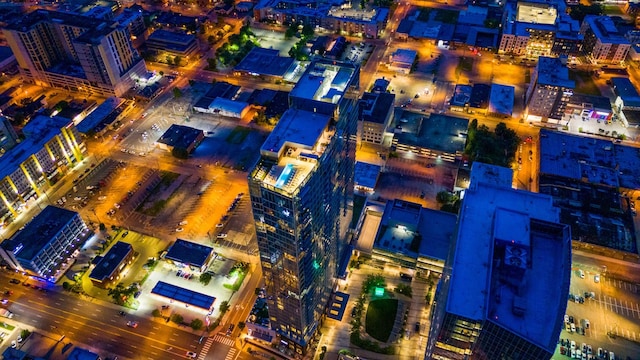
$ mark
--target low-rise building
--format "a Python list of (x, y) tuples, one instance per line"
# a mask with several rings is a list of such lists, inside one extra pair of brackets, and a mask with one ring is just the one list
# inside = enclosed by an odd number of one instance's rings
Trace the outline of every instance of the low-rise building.
[(389, 70), (397, 72), (404, 74), (409, 74), (412, 70), (412, 68), (417, 59), (417, 51), (408, 49), (398, 49), (390, 55), (389, 60)]
[(215, 255), (214, 249), (211, 247), (188, 241), (181, 239), (177, 239), (170, 247), (164, 257), (165, 261), (169, 261), (178, 267), (184, 267), (201, 272), (205, 272), (212, 259)]
[(120, 275), (126, 267), (132, 263), (135, 254), (131, 244), (119, 241), (113, 245), (105, 255), (96, 257), (93, 262), (95, 265), (89, 274), (89, 278), (93, 284), (99, 287), (105, 288), (118, 283), (120, 279)]
[[(538, 149), (540, 156), (538, 187), (540, 192), (553, 196), (554, 203), (561, 211), (561, 221), (571, 226), (573, 239), (634, 254), (638, 254), (638, 249), (634, 219), (629, 203), (629, 197), (635, 198), (640, 187), (640, 155), (637, 148), (605, 139), (581, 136), (560, 131), (541, 129)], [(620, 194), (627, 193), (628, 197)]]
[(380, 93), (364, 93), (359, 102), (359, 128), (360, 140), (363, 141), (378, 144), (382, 144), (384, 140), (387, 130), (393, 119), (395, 95), (390, 93), (382, 92)]
[(586, 55), (595, 63), (612, 64), (622, 64), (626, 58), (631, 46), (630, 42), (626, 39), (623, 33), (619, 31), (612, 18), (608, 16), (587, 15), (584, 19), (579, 32), (584, 35), (584, 40), (583, 49)]
[(465, 146), (469, 120), (464, 118), (438, 114), (416, 113), (400, 109), (396, 115), (392, 127), (394, 132), (391, 150), (397, 152), (399, 156), (414, 158), (415, 156), (426, 159), (440, 159), (444, 161), (453, 162), (461, 159)]
[(173, 153), (176, 151), (186, 154), (192, 153), (202, 141), (204, 138), (204, 132), (201, 130), (181, 125), (173, 124), (156, 142), (156, 146), (161, 149), (169, 151)]
[(418, 204), (396, 199), (392, 201), (388, 201), (385, 207), (373, 246), (371, 256), (373, 260), (385, 264), (385, 267), (397, 269), (407, 278), (415, 276), (425, 278), (433, 271), (438, 274), (442, 273), (455, 230), (457, 219), (456, 214), (425, 208)]
[(628, 78), (619, 77), (615, 77), (610, 79), (613, 90), (616, 97), (613, 105), (613, 109), (625, 126), (640, 127), (640, 95), (635, 87)]
[(102, 103), (96, 107), (85, 117), (76, 123), (77, 128), (80, 133), (86, 136), (90, 136), (92, 135), (96, 136), (104, 132), (107, 127), (112, 124), (120, 117), (127, 106), (127, 103), (124, 99), (115, 97), (108, 98)]
[(24, 229), (19, 231), (10, 238), (0, 243), (0, 255), (11, 268), (54, 282), (58, 280), (73, 263), (75, 258), (90, 232), (78, 213), (76, 212), (53, 206), (47, 206), (42, 212), (35, 217)]
[(198, 50), (197, 39), (195, 35), (166, 30), (164, 29), (160, 29), (155, 31), (150, 35), (145, 44), (148, 50), (153, 52), (159, 56), (178, 56), (187, 59), (195, 54)]
[(491, 84), (491, 90), (489, 98), (489, 102), (487, 112), (487, 116), (502, 117), (507, 118), (512, 116), (515, 102), (515, 87), (513, 86), (497, 84)]

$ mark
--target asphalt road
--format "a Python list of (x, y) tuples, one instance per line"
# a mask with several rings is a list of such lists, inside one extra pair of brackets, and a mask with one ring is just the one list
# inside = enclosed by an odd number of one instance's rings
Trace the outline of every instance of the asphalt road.
[[(120, 316), (118, 307), (70, 294), (53, 291), (42, 292), (23, 285), (9, 283), (10, 278), (27, 279), (20, 275), (16, 276), (5, 272), (0, 275), (1, 289), (14, 291), (7, 308), (15, 314), (13, 320), (41, 330), (55, 336), (65, 336), (65, 340), (77, 344), (87, 344), (94, 348), (99, 348), (111, 354), (133, 359), (157, 359), (182, 357), (188, 351), (196, 351), (199, 337), (187, 331), (149, 320), (147, 316), (138, 316), (134, 313)], [(127, 321), (136, 321), (140, 325), (136, 328), (127, 327)]]

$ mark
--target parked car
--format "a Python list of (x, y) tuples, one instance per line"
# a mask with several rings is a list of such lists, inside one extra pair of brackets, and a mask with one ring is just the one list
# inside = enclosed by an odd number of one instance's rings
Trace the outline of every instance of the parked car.
[(189, 358), (195, 359), (197, 357), (197, 353), (191, 351), (187, 351), (186, 353), (186, 357)]
[(222, 239), (227, 237), (227, 234), (225, 233), (221, 233), (217, 235), (218, 240), (219, 239)]
[(139, 322), (132, 321), (128, 321), (127, 324), (127, 326), (133, 328), (137, 328), (139, 324), (137, 323)]

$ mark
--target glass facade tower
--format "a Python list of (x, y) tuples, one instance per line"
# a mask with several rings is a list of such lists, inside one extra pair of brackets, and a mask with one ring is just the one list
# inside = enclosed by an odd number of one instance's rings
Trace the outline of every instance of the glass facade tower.
[(359, 68), (352, 64), (318, 61), (309, 66), (290, 94), (290, 106), (261, 148), (261, 157), (249, 176), (250, 192), (262, 267), (266, 286), (271, 326), (286, 344), (300, 352), (304, 352), (311, 338), (315, 333), (334, 286), (338, 264), (345, 241), (340, 234), (340, 223), (352, 194), (357, 120), (356, 104)]

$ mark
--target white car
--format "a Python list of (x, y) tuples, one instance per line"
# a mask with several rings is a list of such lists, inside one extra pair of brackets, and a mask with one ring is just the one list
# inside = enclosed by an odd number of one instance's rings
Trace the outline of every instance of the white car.
[(115, 203), (114, 206), (116, 209), (120, 209), (121, 206), (119, 205), (121, 204)]
[(599, 283), (600, 281), (600, 275), (598, 274), (597, 273), (594, 277), (594, 281), (595, 283)]
[(4, 305), (8, 304), (9, 300), (5, 298), (6, 299), (3, 299), (1, 300), (1, 304)]
[(218, 223), (216, 226), (216, 228), (221, 228), (225, 225), (222, 223)]
[(99, 202), (100, 201), (102, 201), (106, 200), (107, 197), (103, 195), (103, 196), (98, 197)]
[(189, 224), (188, 223), (188, 221), (184, 220), (185, 221), (182, 221), (177, 225), (182, 226)]
[(197, 353), (191, 351), (187, 351), (186, 353), (186, 357), (188, 358), (195, 359), (197, 357)]
[(225, 233), (220, 233), (222, 234), (218, 234), (217, 237), (219, 239), (226, 238), (227, 236), (227, 234)]
[(180, 227), (178, 228), (177, 229), (176, 227), (175, 232), (180, 232), (184, 231), (184, 228)]

